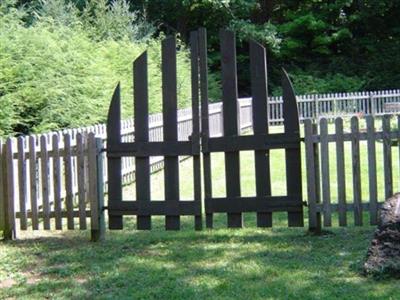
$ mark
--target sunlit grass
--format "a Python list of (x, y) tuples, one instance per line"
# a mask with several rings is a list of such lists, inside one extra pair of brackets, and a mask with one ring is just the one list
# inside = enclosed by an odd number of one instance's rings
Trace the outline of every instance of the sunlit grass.
[[(124, 217), (124, 231), (107, 231), (105, 241), (101, 243), (90, 243), (88, 231), (44, 232), (28, 233), (19, 240), (0, 244), (0, 298), (33, 299), (53, 298), (62, 299), (376, 299), (398, 299), (399, 280), (376, 281), (362, 276), (360, 271), (374, 228), (370, 226), (356, 227), (350, 226), (346, 228), (332, 227), (328, 235), (316, 236), (307, 234), (306, 228), (287, 228), (287, 215), (283, 213), (274, 213), (272, 229), (260, 229), (256, 227), (255, 213), (245, 213), (244, 218), (245, 228), (238, 230), (226, 229), (226, 214), (215, 214), (213, 230), (194, 231), (194, 217), (181, 217), (182, 230), (176, 232), (164, 231), (164, 217), (152, 217), (152, 231), (136, 231), (136, 221), (134, 217)], [(286, 191), (284, 151), (271, 151), (271, 170), (273, 195), (284, 195)], [(255, 194), (254, 177), (254, 156), (252, 152), (242, 152), (241, 157), (241, 194), (250, 196)], [(212, 154), (213, 196), (225, 196), (224, 162), (223, 154)], [(187, 159), (180, 164), (180, 187), (181, 199), (189, 200), (193, 198), (192, 159)], [(164, 199), (164, 172), (152, 174), (152, 199)], [(362, 192), (364, 201), (368, 201), (366, 147), (362, 144), (361, 151)], [(334, 145), (330, 149), (330, 161), (332, 202), (336, 202), (336, 165)], [(350, 148), (349, 144), (346, 148), (346, 189), (349, 202), (352, 198)], [(382, 144), (377, 143), (379, 197), (383, 200)], [(135, 184), (124, 187), (124, 195), (129, 199), (135, 199)], [(305, 163), (303, 154), (303, 195), (306, 200)], [(393, 149), (393, 160), (397, 169), (398, 149)], [(398, 183), (398, 172), (394, 171), (395, 191)], [(364, 214), (365, 224), (368, 224), (368, 215)], [(307, 227), (307, 213), (305, 209), (305, 218)], [(353, 220), (350, 212), (348, 220)]]

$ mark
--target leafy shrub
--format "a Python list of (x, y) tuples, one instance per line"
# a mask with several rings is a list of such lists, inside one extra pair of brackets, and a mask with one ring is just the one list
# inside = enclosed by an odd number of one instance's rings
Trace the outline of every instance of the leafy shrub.
[[(365, 83), (364, 79), (354, 76), (347, 76), (340, 73), (323, 75), (318, 73), (312, 74), (305, 73), (297, 70), (293, 72), (289, 72), (296, 92), (296, 94), (307, 94), (324, 93), (347, 92), (353, 92), (362, 90)], [(274, 87), (273, 91), (273, 95), (277, 96), (282, 94), (282, 90), (281, 87)]]
[[(18, 133), (40, 132), (62, 128), (87, 125), (105, 121), (112, 93), (117, 82), (121, 81), (122, 90), (123, 112), (124, 117), (133, 116), (132, 103), (132, 61), (144, 51), (148, 49), (149, 83), (149, 108), (152, 113), (161, 111), (161, 68), (160, 38), (134, 42), (127, 36), (121, 36), (117, 39), (111, 37), (95, 39), (78, 21), (75, 27), (68, 21), (69, 27), (49, 16), (39, 18), (28, 28), (22, 23), (23, 13), (3, 4), (1, 9), (0, 22), (0, 66), (0, 101), (2, 108), (0, 114), (0, 135)], [(178, 98), (180, 107), (188, 106), (190, 95), (190, 66), (187, 50), (181, 45), (177, 55), (178, 73)]]

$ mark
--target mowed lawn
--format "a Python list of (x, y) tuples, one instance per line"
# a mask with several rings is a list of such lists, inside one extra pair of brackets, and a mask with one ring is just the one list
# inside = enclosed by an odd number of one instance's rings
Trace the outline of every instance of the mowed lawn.
[[(22, 234), (20, 240), (0, 243), (0, 299), (41, 299), (45, 298), (66, 299), (316, 299), (399, 299), (400, 280), (375, 280), (359, 274), (375, 226), (354, 227), (351, 213), (349, 213), (349, 228), (338, 228), (336, 218), (333, 226), (326, 235), (316, 236), (307, 234), (307, 228), (287, 228), (286, 213), (274, 213), (274, 229), (259, 229), (255, 227), (255, 214), (245, 214), (245, 229), (226, 229), (226, 214), (215, 215), (215, 229), (195, 232), (193, 228), (193, 217), (182, 217), (182, 231), (167, 232), (163, 229), (164, 219), (160, 217), (153, 217), (153, 231), (136, 231), (134, 217), (125, 217), (123, 231), (107, 231), (105, 241), (101, 243), (90, 243), (88, 232), (72, 231)], [(273, 195), (285, 194), (285, 168), (283, 151), (271, 151), (271, 166)], [(243, 152), (241, 156), (242, 194), (250, 196), (255, 194), (254, 161), (252, 152)], [(212, 157), (213, 191), (215, 196), (223, 196), (225, 192), (224, 165), (223, 155), (217, 154)], [(192, 199), (192, 162), (189, 158), (180, 164), (180, 173), (182, 180), (180, 188), (182, 199)], [(366, 144), (361, 143), (363, 200), (368, 201)], [(154, 199), (163, 199), (163, 171), (152, 175), (152, 195)], [(351, 179), (350, 144), (346, 148), (346, 177), (348, 201), (352, 199)], [(383, 201), (382, 144), (377, 143), (379, 196)], [(331, 182), (336, 183), (335, 148), (331, 147), (330, 152)], [(393, 155), (395, 192), (398, 188), (398, 150), (394, 148)], [(135, 185), (124, 188), (124, 195), (130, 199), (134, 198)], [(332, 202), (336, 201), (336, 186), (332, 185)], [(368, 215), (364, 214), (366, 224), (368, 224)], [(304, 195), (306, 200), (306, 187), (304, 183)]]

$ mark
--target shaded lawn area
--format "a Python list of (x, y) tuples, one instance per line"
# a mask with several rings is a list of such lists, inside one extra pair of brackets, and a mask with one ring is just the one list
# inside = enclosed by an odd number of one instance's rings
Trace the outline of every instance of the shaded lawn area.
[[(215, 230), (193, 231), (193, 218), (182, 217), (182, 230), (178, 232), (165, 232), (163, 217), (153, 217), (153, 231), (135, 232), (135, 219), (131, 217), (124, 218), (124, 231), (107, 231), (105, 242), (89, 243), (89, 233), (76, 231), (27, 233), (25, 239), (0, 244), (0, 298), (37, 299), (47, 298), (68, 299), (286, 299), (399, 299), (400, 280), (377, 281), (360, 275), (360, 269), (375, 226), (353, 227), (352, 213), (348, 213), (350, 226), (346, 228), (333, 227), (330, 234), (319, 236), (306, 235), (306, 228), (287, 228), (286, 213), (274, 213), (274, 229), (259, 229), (255, 227), (255, 214), (245, 214), (245, 228), (240, 230), (226, 229), (226, 216), (222, 214), (215, 215)], [(286, 193), (284, 155), (283, 151), (271, 151), (271, 166), (273, 195), (282, 195)], [(242, 195), (255, 195), (254, 160), (252, 152), (243, 152), (241, 156)], [(212, 157), (214, 196), (225, 196), (224, 161), (221, 153)], [(181, 199), (192, 199), (192, 162), (189, 158), (180, 164), (181, 186)], [(367, 164), (366, 148), (361, 145), (362, 192), (364, 201), (368, 201)], [(163, 171), (152, 175), (152, 199), (163, 199)], [(346, 176), (348, 201), (352, 202), (351, 176), (350, 145), (346, 145)], [(379, 199), (383, 200), (382, 144), (377, 143)], [(330, 147), (331, 182), (336, 183), (335, 148)], [(135, 184), (124, 187), (124, 196), (128, 199), (135, 199)], [(331, 185), (332, 202), (336, 202), (336, 185)], [(398, 152), (394, 148), (393, 159), (396, 169), (398, 165)], [(398, 172), (394, 171), (394, 190), (398, 189)], [(305, 172), (303, 168), (303, 192), (306, 200)], [(364, 213), (364, 224), (368, 224), (368, 215)], [(332, 224), (337, 225), (337, 215)]]
[[(240, 230), (220, 229), (197, 232), (192, 231), (193, 221), (184, 217), (182, 232), (163, 232), (163, 220), (156, 218), (155, 230), (150, 232), (138, 232), (133, 230), (133, 222), (129, 218), (124, 231), (108, 232), (104, 243), (90, 243), (88, 233), (70, 232), (39, 238), (33, 238), (0, 244), (0, 278), (1, 282), (0, 298), (14, 297), (20, 299), (58, 298), (83, 299), (208, 299), (264, 299), (269, 298), (288, 299), (398, 299), (399, 281), (377, 281), (359, 276), (359, 269), (373, 231), (373, 227), (353, 228), (334, 228), (331, 234), (317, 237), (306, 235), (304, 229), (290, 229), (286, 228), (262, 229), (248, 228)], [(245, 215), (249, 222), (253, 222), (254, 216)], [(223, 222), (221, 215), (216, 221)], [(4, 282), (9, 275), (12, 279)]]

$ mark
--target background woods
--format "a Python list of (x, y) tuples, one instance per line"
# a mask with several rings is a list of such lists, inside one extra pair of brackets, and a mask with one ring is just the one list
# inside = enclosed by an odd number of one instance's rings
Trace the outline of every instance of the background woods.
[(389, 89), (398, 88), (400, 61), (400, 22), (397, 16), (400, 6), (399, 1), (364, 1), (342, 0), (338, 1), (296, 0), (121, 0), (114, 1), (72, 0), (5, 0), (0, 3), (0, 100), (2, 107), (0, 114), (0, 135), (40, 132), (62, 128), (86, 125), (104, 121), (111, 92), (117, 81), (122, 81), (124, 115), (130, 115), (132, 108), (130, 93), (132, 88), (131, 63), (145, 48), (149, 48), (150, 82), (150, 113), (159, 112), (161, 107), (160, 50), (160, 38), (169, 34), (178, 34), (179, 39), (178, 68), (178, 95), (180, 108), (187, 106), (190, 93), (188, 53), (186, 49), (190, 32), (200, 27), (207, 27), (209, 37), (210, 95), (211, 101), (221, 99), (218, 33), (219, 28), (228, 28), (236, 31), (238, 43), (239, 96), (250, 96), (247, 38), (254, 38), (267, 47), (269, 84), (269, 94), (281, 95), (279, 70), (283, 66), (290, 72), (297, 94)]

